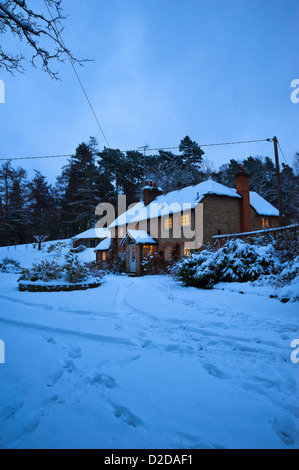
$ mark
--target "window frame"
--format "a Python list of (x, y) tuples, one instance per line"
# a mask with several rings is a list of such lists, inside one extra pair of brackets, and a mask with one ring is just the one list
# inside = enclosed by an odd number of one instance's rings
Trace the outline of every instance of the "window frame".
[(261, 226), (263, 230), (269, 229), (270, 227), (270, 218), (268, 217), (262, 217), (261, 222)]
[(181, 214), (181, 226), (184, 227), (190, 227), (191, 225), (191, 214), (189, 213), (185, 213), (187, 214)]
[[(173, 247), (171, 246), (165, 246), (163, 252), (164, 256), (164, 260), (167, 261), (172, 261), (173, 259)], [(169, 256), (165, 254), (167, 254), (168, 252)]]

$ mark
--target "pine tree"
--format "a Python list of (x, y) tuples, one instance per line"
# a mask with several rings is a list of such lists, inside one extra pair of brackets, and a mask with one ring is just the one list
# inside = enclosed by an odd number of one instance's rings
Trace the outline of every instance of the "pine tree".
[(183, 167), (186, 172), (186, 177), (188, 174), (189, 180), (186, 184), (196, 184), (198, 179), (198, 173), (199, 173), (203, 157), (205, 153), (196, 142), (191, 140), (189, 136), (186, 136), (180, 143), (179, 150), (182, 154), (181, 156), (181, 160)]
[(26, 174), (25, 169), (19, 168), (12, 172), (12, 183), (11, 190), (9, 198), (9, 204), (10, 212), (9, 210), (10, 227), (13, 232), (14, 240), (14, 244), (25, 243), (26, 239), (27, 214), (26, 209)]
[(35, 175), (28, 185), (28, 212), (30, 224), (30, 234), (32, 239), (35, 237), (42, 237), (46, 236), (49, 238), (55, 239), (57, 223), (55, 206), (55, 202), (51, 186), (46, 182), (46, 178), (39, 171), (35, 170)]
[(89, 143), (82, 143), (77, 147), (75, 155), (71, 159), (68, 164), (63, 170), (62, 174), (57, 180), (57, 190), (59, 195), (62, 229), (65, 236), (73, 236), (81, 232), (94, 226), (96, 221), (95, 211), (98, 204), (103, 200), (105, 193), (111, 190), (109, 183), (107, 185), (95, 162), (97, 154), (97, 141), (91, 137)]

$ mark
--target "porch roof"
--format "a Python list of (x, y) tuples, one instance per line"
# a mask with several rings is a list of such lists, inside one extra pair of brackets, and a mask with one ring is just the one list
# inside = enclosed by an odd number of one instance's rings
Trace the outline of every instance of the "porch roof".
[(135, 244), (150, 245), (157, 244), (157, 241), (152, 238), (146, 231), (140, 230), (128, 230), (126, 235), (122, 240), (119, 245), (123, 245), (126, 241), (129, 238), (135, 242)]
[(103, 240), (99, 244), (94, 251), (96, 252), (99, 251), (106, 251), (110, 249), (111, 245), (111, 236), (109, 236)]

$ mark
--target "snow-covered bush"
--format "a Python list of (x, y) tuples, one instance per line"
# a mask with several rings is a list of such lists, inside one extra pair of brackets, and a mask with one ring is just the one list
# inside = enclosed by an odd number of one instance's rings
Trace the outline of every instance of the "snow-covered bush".
[(51, 260), (42, 260), (41, 262), (33, 264), (31, 269), (23, 269), (19, 281), (25, 281), (36, 282), (41, 281), (45, 283), (55, 281), (64, 282), (74, 284), (79, 284), (87, 280), (92, 277), (95, 278), (100, 279), (102, 275), (97, 269), (97, 271), (87, 264), (81, 263), (77, 256), (69, 252), (61, 262), (56, 257)]
[(10, 272), (10, 273), (19, 272), (20, 270), (20, 263), (17, 261), (15, 259), (6, 257), (5, 259), (4, 257), (0, 263), (0, 270), (7, 273)]
[(56, 260), (42, 260), (41, 262), (33, 264), (31, 269), (23, 269), (19, 281), (22, 280), (34, 282), (39, 281), (48, 282), (59, 279), (63, 279), (63, 266), (59, 264)]
[(89, 275), (95, 278), (101, 278), (105, 273), (103, 269), (101, 269), (96, 261), (92, 262), (85, 263), (85, 266), (88, 271)]
[(87, 279), (89, 275), (88, 269), (87, 268), (84, 264), (80, 262), (77, 256), (71, 253), (70, 253), (65, 256), (66, 261), (63, 267), (64, 275), (66, 281), (72, 283), (79, 283)]
[(85, 251), (87, 250), (85, 249), (87, 249), (85, 245), (79, 245), (79, 246), (75, 248), (71, 248), (71, 252), (74, 253), (81, 253)]
[(68, 246), (68, 244), (64, 242), (54, 242), (50, 244), (49, 244), (46, 249), (46, 253), (50, 254), (51, 253), (56, 254), (54, 255), (60, 256), (63, 249), (67, 248)]
[(255, 281), (260, 275), (268, 275), (276, 272), (278, 268), (278, 259), (272, 245), (264, 246), (259, 246), (248, 243), (238, 239), (227, 242), (222, 248), (215, 252), (211, 252), (206, 250), (198, 254), (194, 254), (178, 263), (175, 270), (176, 276), (188, 286), (212, 288), (214, 284), (222, 281), (231, 282), (240, 282)]
[(141, 261), (142, 273), (144, 275), (153, 275), (166, 274), (170, 274), (172, 266), (172, 263), (165, 261), (162, 255), (163, 254), (158, 253), (156, 254), (150, 254), (145, 258)]
[(126, 256), (125, 252), (116, 252), (113, 247), (107, 253), (107, 260), (104, 267), (105, 271), (105, 272), (118, 275), (122, 274), (126, 272)]
[(263, 286), (267, 285), (273, 287), (274, 287), (276, 293), (275, 297), (276, 297), (283, 302), (294, 301), (299, 301), (299, 256), (293, 260), (284, 262), (280, 265), (278, 273), (267, 276), (262, 276), (253, 284), (259, 286)]

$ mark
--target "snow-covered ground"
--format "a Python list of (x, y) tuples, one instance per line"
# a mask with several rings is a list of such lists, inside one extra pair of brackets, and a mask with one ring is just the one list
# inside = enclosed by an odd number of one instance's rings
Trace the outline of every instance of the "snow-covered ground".
[[(64, 240), (49, 242), (42, 243), (42, 250), (38, 252), (37, 244), (31, 244), (21, 245), (6, 247), (0, 247), (0, 261), (5, 258), (11, 258), (19, 262), (23, 268), (30, 268), (34, 262), (39, 262), (46, 258), (50, 258), (55, 256), (55, 251), (47, 253), (49, 246), (56, 244), (60, 244), (63, 246), (61, 250), (61, 255), (63, 256), (68, 252), (71, 245), (71, 240), (69, 239)], [(78, 254), (79, 259), (84, 262), (92, 262), (96, 260), (96, 255), (94, 249), (87, 249), (83, 252)]]
[(207, 291), (184, 287), (170, 277), (158, 276), (139, 278), (107, 276), (104, 285), (94, 290), (65, 293), (22, 293), (18, 292), (15, 274), (0, 274), (0, 338), (5, 342), (6, 364), (0, 364), (0, 448), (222, 448), (297, 448), (299, 443), (298, 365), (291, 362), (291, 342), (298, 337), (298, 303), (283, 304), (277, 300), (251, 292), (243, 294), (219, 289)]

